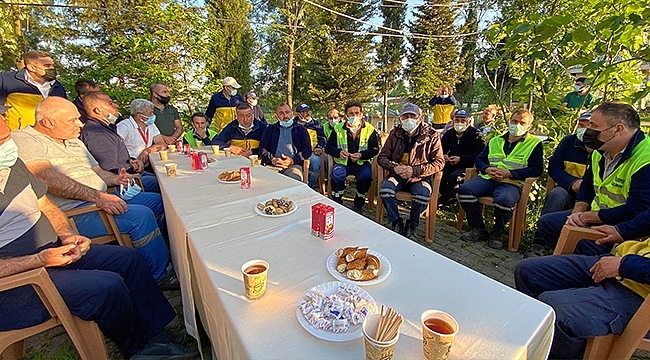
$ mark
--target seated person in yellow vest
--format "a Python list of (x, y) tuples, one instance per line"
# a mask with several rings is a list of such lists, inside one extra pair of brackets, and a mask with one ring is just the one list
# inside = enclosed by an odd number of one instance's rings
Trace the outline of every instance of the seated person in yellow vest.
[(171, 98), (170, 93), (166, 85), (159, 83), (152, 83), (150, 86), (151, 101), (154, 105), (154, 115), (156, 115), (155, 125), (159, 130), (166, 145), (173, 144), (183, 135), (183, 126), (177, 108), (169, 104)]
[(553, 179), (556, 185), (547, 195), (544, 206), (541, 213), (542, 215), (553, 212), (569, 210), (573, 208), (576, 195), (590, 161), (589, 156), (592, 150), (586, 148), (582, 140), (591, 116), (591, 112), (587, 111), (579, 116), (576, 133), (564, 137), (560, 142), (549, 160), (548, 169), (549, 177)]
[(602, 245), (606, 243), (615, 244), (611, 252), (604, 255), (586, 255), (578, 254), (541, 257), (526, 259), (517, 264), (515, 268), (515, 283), (518, 290), (553, 307), (556, 316), (554, 336), (549, 358), (582, 359), (588, 338), (612, 334), (620, 336), (650, 291), (650, 260), (647, 256), (650, 252), (650, 226), (650, 211), (646, 210), (631, 220), (620, 223), (615, 226), (607, 225), (591, 228), (602, 232), (608, 236), (596, 241), (581, 239), (580, 243), (586, 242)]
[(340, 123), (341, 122), (341, 118), (340, 114), (338, 110), (334, 108), (333, 108), (328, 111), (327, 116), (328, 122), (322, 125), (324, 133), (326, 140), (330, 138), (331, 134), (334, 130), (334, 127)]
[(193, 148), (211, 145), (211, 139), (217, 135), (215, 131), (208, 129), (208, 124), (207, 117), (202, 113), (198, 112), (193, 114), (191, 118), (192, 131), (185, 131), (183, 138), (183, 144), (189, 144)]
[(235, 109), (238, 104), (242, 103), (246, 103), (242, 96), (238, 94), (238, 91), (241, 87), (233, 77), (225, 77), (222, 82), (223, 87), (222, 90), (212, 96), (210, 100), (209, 104), (205, 113), (208, 118), (208, 127), (219, 133), (230, 123), (236, 118), (236, 114)]
[(262, 135), (259, 148), (259, 155), (264, 165), (270, 165), (280, 168), (280, 173), (299, 181), (303, 181), (302, 171), (303, 161), (310, 158), (312, 153), (309, 135), (304, 127), (294, 122), (292, 109), (288, 104), (284, 103), (276, 108), (275, 114), (277, 122), (266, 127)]
[(237, 118), (225, 127), (222, 132), (212, 139), (212, 145), (218, 145), (222, 148), (230, 148), (233, 154), (247, 157), (254, 154), (258, 156), (259, 150), (260, 142), (267, 125), (261, 121), (254, 119), (254, 112), (252, 108), (245, 103), (238, 104), (236, 110)]
[[(650, 208), (650, 187), (647, 182), (650, 177), (650, 141), (640, 128), (640, 117), (632, 106), (622, 103), (604, 102), (593, 111), (588, 126), (583, 135), (583, 142), (585, 146), (594, 150), (591, 155), (591, 166), (586, 170), (572, 210), (545, 214), (538, 221), (535, 241), (551, 249), (555, 248), (562, 228), (564, 224), (587, 227), (604, 224), (617, 225)], [(605, 253), (611, 249), (611, 244), (598, 246), (590, 246), (586, 243), (580, 242), (576, 248), (576, 253), (587, 255)]]
[(131, 116), (117, 124), (116, 130), (123, 139), (129, 153), (130, 157), (140, 160), (146, 166), (149, 162), (149, 154), (166, 148), (166, 145), (158, 129), (155, 124), (156, 117), (153, 113), (153, 103), (145, 99), (136, 99), (131, 102), (130, 109)]
[(373, 176), (371, 164), (372, 158), (378, 154), (379, 150), (378, 136), (373, 126), (364, 119), (361, 102), (350, 102), (345, 105), (346, 122), (342, 122), (335, 126), (334, 131), (329, 138), (325, 148), (326, 153), (334, 158), (334, 164), (330, 176), (332, 183), (332, 197), (335, 202), (342, 203), (342, 197), (345, 186), (346, 176), (351, 175), (356, 176), (356, 195), (354, 201), (354, 210), (360, 213), (365, 202), (365, 196), (371, 186)]
[[(416, 240), (414, 232), (419, 223), (420, 216), (428, 207), (431, 194), (431, 176), (444, 168), (444, 158), (439, 134), (431, 127), (422, 121), (420, 108), (414, 104), (405, 104), (400, 111), (400, 125), (392, 130), (378, 156), (377, 161), (380, 166), (389, 172), (388, 176), (384, 178), (379, 193), (387, 212), (387, 217), (393, 231), (400, 233), (409, 238)], [(405, 225), (399, 215), (396, 195), (397, 191), (407, 191), (413, 195), (409, 219)]]
[(18, 71), (8, 71), (0, 75), (0, 105), (4, 105), (9, 107), (5, 115), (5, 119), (11, 131), (35, 124), (34, 110), (36, 106), (40, 101), (49, 96), (68, 97), (62, 84), (57, 79), (57, 72), (52, 58), (46, 53), (39, 51), (28, 51), (23, 56), (25, 67)]
[(327, 139), (326, 139), (323, 127), (320, 122), (312, 118), (310, 107), (306, 104), (302, 103), (296, 107), (297, 116), (293, 119), (306, 128), (310, 137), (312, 149), (312, 156), (310, 157), (309, 176), (308, 185), (313, 188), (320, 174), (320, 169), (321, 165), (320, 160), (320, 155), (323, 154)]
[[(543, 145), (537, 137), (529, 133), (533, 122), (533, 114), (527, 110), (521, 109), (513, 113), (509, 122), (508, 133), (492, 138), (486, 147), (476, 159), (475, 164), (481, 175), (462, 184), (458, 190), (458, 199), (467, 216), (467, 221), (471, 230), (461, 235), (461, 240), (471, 242), (488, 240), (488, 246), (497, 249), (501, 249), (505, 226), (510, 219), (515, 206), (520, 198), (523, 184), (526, 178), (540, 176), (543, 170)], [(481, 211), (481, 205), (477, 198), (491, 196), (494, 200), (494, 226), (488, 239), (488, 235)]]
[(433, 106), (434, 114), (432, 124), (433, 128), (439, 130), (444, 129), (446, 124), (449, 122), (452, 117), (452, 112), (457, 102), (457, 101), (453, 95), (453, 89), (447, 85), (439, 88), (435, 97), (429, 100), (429, 105)]

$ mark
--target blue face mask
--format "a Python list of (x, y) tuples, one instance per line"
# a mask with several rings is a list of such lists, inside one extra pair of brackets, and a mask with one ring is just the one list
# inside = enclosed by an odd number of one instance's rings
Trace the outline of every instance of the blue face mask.
[(144, 122), (146, 125), (150, 125), (154, 124), (156, 119), (156, 115), (154, 115), (156, 114), (152, 115)]
[(120, 185), (120, 196), (123, 200), (127, 201), (130, 200), (137, 195), (142, 191), (141, 187), (136, 184), (134, 180), (133, 183), (127, 186), (126, 190), (125, 190), (123, 185)]
[(574, 89), (577, 93), (578, 92), (582, 90), (582, 86), (580, 85), (574, 85)]
[(18, 158), (18, 149), (13, 139), (10, 139), (4, 142), (0, 147), (0, 169), (9, 168), (15, 164)]
[(293, 119), (291, 119), (285, 122), (281, 121), (279, 121), (279, 122), (282, 127), (288, 128), (292, 126), (293, 124)]
[(580, 141), (583, 141), (584, 133), (585, 135), (586, 128), (578, 128), (575, 133), (577, 137)]

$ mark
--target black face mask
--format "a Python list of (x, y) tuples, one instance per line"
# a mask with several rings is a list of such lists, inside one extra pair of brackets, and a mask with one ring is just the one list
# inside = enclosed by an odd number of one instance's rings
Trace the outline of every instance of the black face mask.
[(585, 146), (590, 148), (596, 150), (602, 147), (606, 142), (612, 140), (613, 136), (606, 141), (602, 141), (597, 138), (603, 132), (611, 129), (617, 125), (615, 125), (601, 131), (589, 128), (586, 128), (583, 137), (583, 142)]
[(51, 81), (56, 80), (58, 74), (56, 68), (51, 68), (53, 69), (42, 69), (44, 70), (44, 74), (40, 76), (45, 80), (48, 81)]
[(162, 104), (166, 104), (169, 103), (170, 99), (170, 96), (163, 96), (157, 95), (156, 97), (158, 101), (162, 103)]

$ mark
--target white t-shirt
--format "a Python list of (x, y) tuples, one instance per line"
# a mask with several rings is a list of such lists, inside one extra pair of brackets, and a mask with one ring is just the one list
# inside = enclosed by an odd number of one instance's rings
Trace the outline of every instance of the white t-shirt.
[(130, 157), (136, 158), (143, 152), (145, 148), (150, 147), (153, 143), (153, 138), (161, 134), (155, 124), (148, 125), (145, 130), (141, 132), (135, 120), (131, 116), (117, 124), (117, 133), (124, 139), (124, 143), (128, 150)]

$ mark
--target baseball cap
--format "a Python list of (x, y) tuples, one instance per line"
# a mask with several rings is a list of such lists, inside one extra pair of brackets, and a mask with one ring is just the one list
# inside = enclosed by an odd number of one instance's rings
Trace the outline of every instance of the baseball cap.
[(0, 106), (0, 115), (4, 114), (10, 107), (9, 106), (1, 105)]
[(307, 104), (303, 103), (301, 103), (296, 107), (296, 111), (299, 112), (304, 112), (310, 110), (310, 108)]
[(592, 113), (591, 111), (586, 111), (582, 113), (578, 119), (578, 121), (585, 120), (590, 120)]
[(399, 116), (404, 116), (402, 115), (408, 114), (421, 115), (421, 111), (419, 107), (416, 105), (412, 103), (406, 103), (402, 108), (399, 114)]
[(222, 82), (223, 86), (232, 86), (232, 87), (237, 89), (241, 88), (241, 87), (233, 77), (225, 77)]
[(463, 109), (459, 109), (454, 113), (454, 117), (464, 118), (468, 118), (470, 117), (470, 113), (467, 110)]
[(257, 99), (258, 99), (258, 97), (252, 90), (248, 92), (247, 92), (245, 96), (246, 99), (250, 98)]

